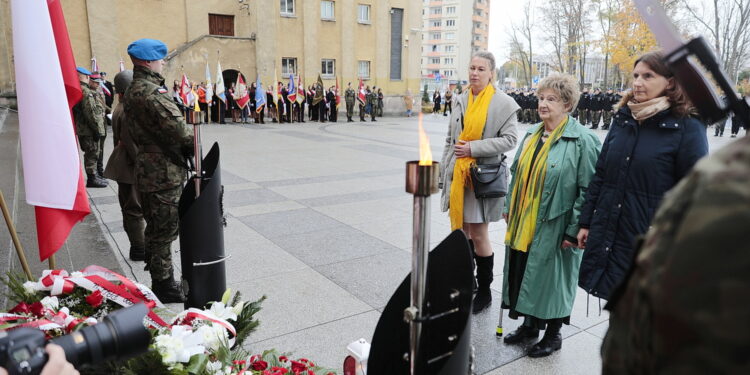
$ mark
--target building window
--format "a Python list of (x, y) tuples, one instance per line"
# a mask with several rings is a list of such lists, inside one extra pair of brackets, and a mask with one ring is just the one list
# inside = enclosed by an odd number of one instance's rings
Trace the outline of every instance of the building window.
[(335, 76), (335, 60), (333, 59), (322, 59), (321, 74), (324, 76), (331, 77)]
[(451, 33), (446, 33), (445, 35), (445, 39), (447, 40), (451, 40), (455, 39), (455, 33), (449, 32)]
[(455, 14), (456, 12), (456, 7), (454, 6), (448, 6), (450, 7), (446, 7), (446, 13), (449, 14)]
[(334, 5), (334, 1), (324, 0), (322, 1), (321, 2), (321, 19), (326, 20), (335, 20)]
[(446, 70), (443, 72), (443, 76), (448, 77), (452, 77), (453, 75), (453, 71), (451, 70)]
[(358, 9), (358, 22), (363, 23), (370, 23), (370, 5), (363, 4), (359, 4)]
[(294, 0), (280, 0), (280, 5), (281, 15), (292, 16), (295, 14), (295, 4)]
[(365, 79), (369, 79), (370, 77), (370, 61), (359, 61), (358, 64), (358, 76), (361, 78)]
[(432, 52), (438, 52), (439, 48), (439, 46), (437, 45), (432, 45)]
[(402, 80), (402, 64), (403, 54), (402, 54), (404, 43), (403, 44), (404, 32), (403, 23), (404, 13), (404, 9), (398, 8), (390, 8), (390, 25), (391, 23), (390, 32), (390, 73), (389, 75), (391, 80)]
[(289, 58), (286, 57), (282, 58), (282, 77), (287, 78), (292, 74), (296, 74), (297, 72), (297, 59), (295, 58)]
[(213, 35), (234, 36), (234, 15), (229, 15), (209, 14), (209, 34)]
[(442, 8), (440, 7), (434, 7), (430, 8), (430, 14), (434, 15), (441, 14), (442, 14)]
[(446, 20), (446, 26), (455, 26), (455, 20), (451, 19), (450, 20)]
[(441, 21), (439, 20), (434, 20), (430, 21), (430, 26), (433, 27), (440, 27), (441, 25)]
[(444, 63), (445, 65), (449, 65), (453, 64), (454, 59), (452, 58), (444, 58)]
[(440, 62), (440, 58), (431, 58), (430, 60), (430, 64), (439, 64)]
[(441, 39), (441, 34), (439, 33), (431, 33), (431, 39), (437, 40)]
[(480, 16), (480, 17), (483, 16), (483, 13), (481, 9), (477, 9), (474, 11), (475, 15)]
[(452, 45), (446, 45), (445, 48), (445, 52), (454, 52), (454, 46)]

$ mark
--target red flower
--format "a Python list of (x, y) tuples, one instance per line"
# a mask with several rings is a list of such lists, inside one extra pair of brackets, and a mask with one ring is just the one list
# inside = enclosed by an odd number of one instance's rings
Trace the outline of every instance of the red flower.
[(30, 312), (35, 315), (39, 317), (45, 316), (44, 315), (44, 307), (41, 302), (34, 302), (30, 307)]
[(18, 304), (10, 310), (9, 309), (9, 313), (16, 314), (26, 314), (30, 313), (30, 309), (29, 305), (24, 302), (21, 302)]
[(297, 374), (307, 369), (307, 365), (301, 362), (296, 361), (292, 360), (291, 363), (292, 363), (291, 368), (292, 366), (292, 371), (296, 374)]
[(253, 368), (251, 369), (258, 371), (267, 369), (268, 365), (269, 364), (265, 361), (259, 360), (257, 361), (252, 363), (251, 367)]
[(308, 369), (307, 374), (308, 375), (315, 375), (314, 371), (310, 369)]
[(87, 303), (92, 306), (94, 307), (98, 307), (102, 304), (104, 299), (103, 296), (99, 290), (96, 290), (85, 298)]
[(289, 357), (281, 355), (283, 356), (279, 356), (278, 358), (280, 362), (287, 362)]

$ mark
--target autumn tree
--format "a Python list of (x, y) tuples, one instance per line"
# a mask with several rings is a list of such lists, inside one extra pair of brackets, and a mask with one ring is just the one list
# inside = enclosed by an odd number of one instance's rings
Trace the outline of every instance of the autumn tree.
[(610, 49), (612, 64), (618, 66), (620, 71), (629, 73), (632, 69), (634, 62), (640, 55), (657, 49), (657, 43), (653, 34), (640, 16), (633, 3), (632, 0), (624, 0), (621, 9), (614, 15), (613, 30), (613, 37), (611, 41)]
[(611, 55), (614, 38), (614, 29), (617, 19), (616, 17), (619, 9), (622, 5), (622, 0), (593, 0), (597, 7), (598, 19), (602, 34), (600, 39), (597, 44), (604, 55), (604, 76), (603, 83), (605, 87), (609, 87), (609, 60)]

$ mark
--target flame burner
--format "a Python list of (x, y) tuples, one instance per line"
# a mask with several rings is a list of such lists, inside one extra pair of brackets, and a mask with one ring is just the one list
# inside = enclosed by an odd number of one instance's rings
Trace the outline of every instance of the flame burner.
[(414, 195), (413, 206), (413, 243), (411, 283), (411, 306), (404, 311), (404, 318), (410, 325), (410, 347), (409, 358), (411, 375), (417, 373), (424, 365), (423, 361), (418, 357), (423, 318), (426, 316), (426, 294), (427, 266), (429, 250), (430, 228), (430, 196), (438, 191), (439, 162), (432, 162), (427, 165), (419, 165), (421, 161), (411, 161), (406, 163), (406, 192)]

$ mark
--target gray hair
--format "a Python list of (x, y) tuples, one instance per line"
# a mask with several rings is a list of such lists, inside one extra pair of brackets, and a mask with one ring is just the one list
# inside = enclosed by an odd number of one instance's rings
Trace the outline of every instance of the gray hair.
[(494, 72), (496, 68), (496, 63), (494, 55), (490, 52), (485, 50), (479, 50), (481, 51), (474, 52), (472, 55), (470, 60), (476, 57), (482, 58), (488, 60), (490, 64), (490, 70), (494, 75)]
[(565, 109), (569, 112), (575, 109), (580, 98), (580, 92), (578, 82), (576, 78), (569, 74), (553, 73), (540, 81), (537, 88), (537, 93), (548, 89), (557, 93), (567, 108)]

